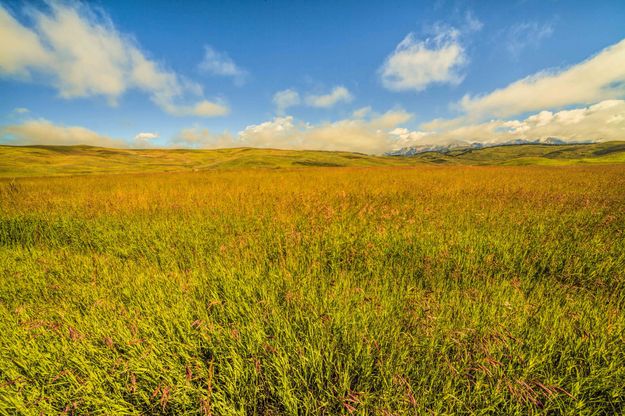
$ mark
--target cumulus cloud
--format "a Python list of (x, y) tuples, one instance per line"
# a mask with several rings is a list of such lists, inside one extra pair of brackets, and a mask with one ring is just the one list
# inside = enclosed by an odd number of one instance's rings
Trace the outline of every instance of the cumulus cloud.
[(332, 150), (353, 151), (376, 154), (381, 153), (394, 147), (398, 141), (397, 137), (390, 135), (389, 131), (410, 119), (412, 115), (402, 110), (395, 110), (380, 114), (371, 114), (367, 119), (346, 119), (314, 125), (297, 120), (291, 116), (278, 116), (269, 121), (247, 126), (235, 136), (226, 132), (219, 134), (215, 134), (206, 129), (195, 127), (183, 130), (174, 138), (174, 144), (192, 147), (214, 148), (233, 147), (252, 147), (271, 148)]
[(205, 48), (205, 52), (203, 60), (199, 65), (199, 70), (219, 76), (232, 77), (236, 85), (240, 85), (244, 84), (248, 75), (247, 71), (239, 67), (226, 53), (218, 51), (207, 45)]
[[(414, 33), (409, 33), (397, 46), (393, 52), (386, 59), (379, 71), (383, 86), (392, 91), (421, 91), (433, 84), (446, 84), (457, 85), (463, 80), (464, 76), (460, 71), (466, 64), (468, 60), (464, 48), (459, 40), (460, 32), (453, 28), (445, 29), (438, 27), (435, 36), (420, 41)], [(479, 21), (474, 21), (472, 25), (477, 26)]]
[(522, 119), (496, 119), (480, 123), (469, 123), (449, 128), (431, 123), (427, 125), (431, 129), (424, 129), (417, 131), (410, 131), (406, 129), (396, 129), (390, 132), (400, 138), (405, 146), (428, 144), (446, 144), (456, 142), (477, 143), (502, 143), (517, 139), (532, 140), (555, 137), (568, 142), (622, 140), (625, 136), (625, 100), (605, 100), (593, 105), (554, 112), (545, 110), (530, 115)]
[(139, 89), (149, 94), (153, 102), (169, 113), (176, 115), (214, 116), (224, 114), (226, 111), (178, 111), (181, 105), (193, 108), (198, 105), (204, 110), (208, 101), (203, 99), (198, 104), (188, 104), (189, 98), (203, 95), (201, 86), (182, 77), (147, 57), (132, 38), (118, 32), (107, 16), (84, 5), (68, 5), (54, 2), (49, 4), (49, 12), (28, 8), (28, 14), (32, 21), (32, 28), (25, 27), (0, 4), (0, 36), (3, 40), (0, 44), (0, 74), (25, 80), (33, 80), (50, 84), (57, 89), (60, 96), (68, 99), (81, 97), (104, 96), (113, 106), (128, 89)]
[(83, 127), (75, 126), (67, 126), (57, 125), (45, 120), (30, 120), (20, 124), (0, 126), (0, 139), (4, 144), (19, 145), (87, 145), (106, 147), (127, 147), (127, 143), (121, 140), (102, 135)]
[(395, 118), (389, 113), (368, 120), (346, 119), (314, 125), (295, 121), (292, 116), (282, 117), (277, 117), (272, 120), (256, 125), (249, 126), (239, 133), (239, 142), (247, 146), (260, 147), (269, 147), (289, 149), (308, 149), (354, 151), (366, 153), (381, 153), (389, 148), (391, 139), (386, 130), (379, 127), (383, 125), (388, 125), (386, 120)]
[(290, 89), (280, 91), (276, 92), (273, 97), (273, 103), (275, 104), (276, 108), (278, 114), (284, 114), (285, 110), (291, 107), (299, 105), (301, 101), (299, 93), (296, 90)]
[(603, 50), (596, 55), (582, 62), (562, 70), (543, 71), (515, 82), (505, 87), (481, 96), (465, 95), (458, 104), (459, 108), (465, 112), (470, 119), (477, 119), (493, 116), (498, 117), (507, 117), (531, 111), (537, 111), (547, 109), (556, 109), (574, 105), (586, 105), (609, 99), (625, 97), (625, 39)]
[(340, 102), (350, 102), (353, 98), (351, 94), (348, 89), (343, 86), (336, 86), (330, 93), (321, 95), (309, 95), (306, 99), (306, 103), (310, 106), (320, 108), (329, 108), (335, 105)]

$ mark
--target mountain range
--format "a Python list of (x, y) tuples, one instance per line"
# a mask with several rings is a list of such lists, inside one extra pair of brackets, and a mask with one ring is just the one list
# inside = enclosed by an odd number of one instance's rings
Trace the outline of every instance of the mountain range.
[(447, 154), (453, 152), (458, 152), (481, 149), (483, 148), (504, 146), (525, 145), (533, 144), (548, 145), (592, 144), (595, 141), (587, 140), (571, 142), (555, 137), (548, 137), (537, 139), (515, 139), (507, 142), (487, 143), (476, 142), (456, 141), (445, 144), (430, 144), (406, 147), (390, 151), (385, 153), (386, 156), (412, 156), (424, 153), (435, 152), (443, 154)]

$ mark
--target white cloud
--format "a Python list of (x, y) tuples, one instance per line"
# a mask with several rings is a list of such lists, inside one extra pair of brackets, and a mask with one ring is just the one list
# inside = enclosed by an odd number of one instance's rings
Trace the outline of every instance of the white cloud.
[(229, 108), (226, 106), (219, 103), (215, 103), (204, 100), (192, 105), (176, 105), (166, 102), (162, 104), (164, 110), (173, 115), (178, 116), (190, 116), (209, 117), (222, 116), (229, 113)]
[(30, 113), (30, 110), (27, 108), (23, 107), (13, 108), (12, 114), (20, 115), (24, 115)]
[(625, 97), (625, 39), (603, 50), (596, 55), (580, 63), (562, 70), (543, 71), (515, 82), (505, 87), (481, 96), (472, 96), (466, 95), (458, 104), (470, 119), (477, 119), (491, 116), (502, 117), (512, 116), (526, 112), (561, 108), (572, 105), (590, 104), (609, 99)]
[(0, 5), (0, 37), (3, 41), (0, 44), (0, 73), (27, 78), (29, 74), (27, 68), (35, 65), (40, 66), (51, 60), (48, 53), (41, 44), (37, 35), (21, 25)]
[(389, 132), (390, 135), (398, 137), (395, 143), (396, 148), (408, 147), (413, 145), (418, 144), (431, 133), (427, 132), (419, 131), (411, 131), (405, 128), (395, 128)]
[(136, 135), (134, 139), (137, 141), (147, 141), (155, 139), (159, 137), (159, 133), (145, 132), (141, 132)]
[(305, 123), (298, 123), (290, 116), (285, 117), (277, 117), (270, 121), (255, 125), (249, 126), (239, 133), (239, 143), (246, 146), (291, 149), (306, 149), (354, 151), (368, 153), (380, 153), (389, 147), (389, 136), (385, 131), (376, 127), (377, 119), (363, 120), (346, 119), (317, 125), (312, 125)]
[[(49, 14), (29, 8), (29, 15), (33, 21), (33, 29), (23, 26), (0, 5), (0, 62), (0, 74), (27, 80), (34, 80), (54, 85), (61, 97), (69, 99), (81, 97), (104, 96), (113, 106), (128, 89), (139, 89), (149, 94), (153, 102), (171, 114), (190, 113), (186, 111), (178, 111), (180, 105), (193, 106), (193, 104), (179, 104), (189, 101), (189, 96), (202, 96), (202, 86), (185, 79), (145, 56), (133, 39), (118, 32), (107, 16), (98, 13), (84, 5), (76, 4), (72, 6), (51, 2)], [(219, 112), (200, 112), (194, 115), (214, 115)]]
[(590, 140), (598, 141), (621, 140), (625, 137), (625, 100), (606, 100), (589, 106), (554, 112), (544, 110), (521, 119), (506, 120), (496, 119), (481, 123), (467, 124), (446, 128), (443, 124), (428, 123), (429, 128), (418, 131), (409, 131), (405, 129), (396, 129), (390, 133), (395, 134), (404, 139), (405, 145), (444, 144), (455, 142), (501, 143), (517, 139), (533, 140), (554, 137), (571, 142)]
[(273, 101), (276, 107), (278, 114), (283, 114), (287, 108), (299, 105), (301, 101), (299, 93), (296, 90), (290, 89), (280, 91), (276, 92), (273, 97)]
[(291, 116), (279, 116), (265, 122), (248, 126), (235, 136), (225, 132), (221, 134), (215, 134), (206, 129), (196, 127), (182, 130), (174, 139), (174, 144), (178, 144), (191, 147), (220, 148), (225, 147), (251, 147), (293, 149), (309, 149), (355, 151), (369, 153), (381, 153), (394, 147), (398, 139), (394, 136), (390, 135), (389, 131), (410, 119), (412, 115), (401, 110), (395, 110), (380, 114), (373, 114), (366, 119), (346, 119), (314, 125), (297, 120)]
[[(465, 51), (458, 38), (460, 33), (454, 28), (445, 29), (437, 28), (438, 32), (434, 37), (423, 40), (418, 40), (414, 33), (409, 33), (397, 46), (394, 51), (386, 60), (380, 69), (382, 84), (388, 89), (394, 91), (404, 91), (411, 90), (420, 92), (432, 84), (445, 84), (458, 85), (465, 76), (458, 71), (468, 62)], [(478, 24), (474, 21), (473, 26)]]
[(122, 140), (110, 138), (83, 127), (75, 126), (68, 126), (56, 125), (46, 120), (30, 120), (20, 124), (0, 126), (0, 140), (6, 144), (19, 145), (87, 145), (107, 147), (127, 147), (127, 143)]
[(237, 65), (226, 53), (220, 52), (209, 46), (205, 46), (205, 52), (203, 60), (199, 65), (199, 69), (212, 74), (220, 76), (233, 77), (235, 84), (240, 85), (244, 84), (247, 77), (248, 73)]
[(353, 98), (351, 94), (348, 89), (342, 86), (336, 86), (330, 93), (322, 95), (309, 95), (306, 99), (306, 103), (310, 106), (320, 108), (329, 108), (340, 102), (350, 102)]
[[(312, 94), (308, 94), (303, 102), (307, 106), (319, 108), (330, 108), (339, 103), (340, 102), (349, 102), (353, 100), (353, 97), (349, 90), (343, 86), (336, 86), (327, 94), (316, 95)], [(302, 100), (298, 91), (291, 89), (287, 89), (274, 93), (273, 100), (278, 115), (283, 115), (288, 108), (300, 105), (302, 104)]]
[(507, 34), (507, 38), (505, 46), (507, 51), (514, 59), (518, 59), (522, 52), (528, 47), (537, 48), (543, 40), (549, 37), (554, 33), (553, 23), (546, 23), (540, 24), (537, 22), (523, 22), (510, 27)]

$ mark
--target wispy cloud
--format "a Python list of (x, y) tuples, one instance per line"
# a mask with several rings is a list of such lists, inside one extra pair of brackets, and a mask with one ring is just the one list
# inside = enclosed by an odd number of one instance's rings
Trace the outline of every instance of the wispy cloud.
[(15, 107), (8, 115), (8, 117), (12, 119), (22, 119), (29, 116), (30, 114), (30, 109), (23, 107)]
[(177, 116), (189, 116), (210, 117), (223, 116), (229, 114), (229, 108), (218, 101), (216, 102), (212, 102), (207, 100), (203, 100), (192, 105), (185, 105), (173, 104), (166, 102), (162, 104), (162, 108), (170, 114)]
[(472, 32), (476, 32), (481, 31), (484, 25), (483, 22), (479, 20), (471, 10), (468, 10), (465, 14), (465, 22), (463, 26), (464, 31), (469, 33)]
[(353, 117), (358, 119), (363, 118), (369, 114), (370, 114), (372, 110), (371, 106), (367, 106), (354, 110), (352, 114)]
[[(107, 15), (102, 12), (77, 3), (70, 5), (54, 2), (49, 4), (49, 13), (28, 7), (28, 14), (33, 23), (32, 28), (24, 26), (0, 4), (0, 12), (0, 70), (0, 74), (24, 80), (48, 83), (55, 87), (61, 97), (69, 99), (81, 97), (104, 96), (113, 106), (125, 92), (131, 89), (141, 90), (149, 94), (153, 102), (164, 110), (175, 115), (215, 116), (226, 113), (227, 109), (222, 103), (212, 103), (216, 106), (222, 107), (221, 111), (203, 111), (209, 101), (201, 98), (203, 94), (201, 86), (179, 75), (146, 56), (131, 37), (118, 32)], [(200, 97), (200, 102), (195, 104), (188, 103), (194, 97)], [(181, 105), (187, 106), (185, 111), (179, 111)]]
[(299, 93), (296, 90), (290, 89), (280, 91), (276, 92), (273, 97), (273, 103), (275, 104), (277, 113), (281, 116), (288, 108), (300, 105), (301, 101)]
[(219, 76), (231, 77), (234, 81), (236, 85), (243, 85), (248, 77), (248, 72), (237, 65), (226, 53), (217, 51), (212, 47), (207, 45), (205, 48), (205, 52), (203, 60), (199, 65), (199, 69), (204, 72)]
[(528, 48), (536, 48), (540, 45), (542, 41), (550, 37), (555, 30), (552, 22), (541, 23), (533, 21), (520, 23), (511, 26), (507, 32), (505, 45), (506, 49), (513, 59), (518, 59), (524, 50)]
[(330, 108), (342, 102), (347, 103), (353, 101), (353, 95), (346, 87), (338, 85), (334, 87), (328, 94), (314, 94), (310, 93), (306, 95), (305, 99), (302, 99), (298, 91), (294, 89), (288, 89), (276, 92), (273, 97), (273, 102), (276, 107), (276, 111), (278, 115), (284, 115), (286, 109), (304, 104), (310, 107), (321, 108)]
[(335, 105), (340, 102), (350, 102), (353, 98), (351, 94), (348, 89), (343, 86), (338, 86), (333, 88), (331, 92), (327, 94), (317, 95), (311, 95), (307, 96), (306, 101), (307, 104), (313, 107), (322, 108), (329, 108)]

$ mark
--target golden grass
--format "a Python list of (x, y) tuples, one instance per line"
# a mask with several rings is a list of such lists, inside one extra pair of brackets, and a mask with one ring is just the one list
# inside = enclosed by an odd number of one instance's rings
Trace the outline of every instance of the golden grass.
[(377, 414), (619, 414), (625, 410), (625, 233), (625, 169), (619, 165), (563, 167), (406, 167), (245, 170), (21, 179), (0, 181), (0, 407), (7, 414)]

